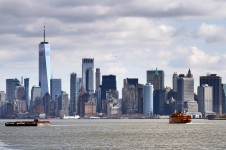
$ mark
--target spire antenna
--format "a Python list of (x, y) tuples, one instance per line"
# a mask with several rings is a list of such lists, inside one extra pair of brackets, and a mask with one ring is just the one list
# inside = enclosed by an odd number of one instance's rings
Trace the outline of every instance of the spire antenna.
[(44, 23), (44, 44), (45, 42), (45, 21)]

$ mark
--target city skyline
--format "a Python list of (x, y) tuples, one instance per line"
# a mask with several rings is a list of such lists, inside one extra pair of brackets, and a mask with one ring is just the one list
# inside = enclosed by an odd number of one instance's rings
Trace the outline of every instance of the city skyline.
[(151, 1), (133, 1), (115, 2), (108, 1), (102, 2), (98, 1), (80, 2), (76, 2), (68, 1), (67, 3), (59, 1), (50, 2), (42, 1), (21, 1), (19, 2), (15, 1), (15, 5), (11, 5), (11, 2), (2, 0), (0, 3), (2, 8), (0, 12), (5, 15), (0, 16), (2, 21), (0, 33), (2, 37), (0, 44), (0, 61), (1, 65), (0, 90), (5, 92), (5, 79), (26, 77), (30, 79), (30, 88), (34, 85), (38, 85), (38, 43), (43, 39), (43, 23), (46, 22), (46, 38), (51, 44), (51, 65), (53, 78), (62, 78), (62, 89), (68, 93), (70, 88), (70, 73), (75, 72), (79, 78), (82, 76), (81, 63), (82, 58), (94, 58), (95, 62), (94, 68), (101, 68), (101, 75), (107, 75), (111, 74), (116, 75), (118, 91), (121, 91), (123, 84), (123, 79), (128, 78), (138, 78), (140, 83), (146, 84), (146, 71), (157, 68), (165, 72), (165, 86), (172, 86), (172, 76), (175, 71), (179, 74), (186, 72), (190, 68), (193, 74), (195, 83), (195, 92), (198, 85), (200, 76), (205, 76), (208, 72), (217, 74), (222, 77), (222, 83), (225, 83), (226, 77), (225, 64), (226, 66), (226, 53), (224, 52), (226, 47), (226, 33), (225, 20), (226, 14), (224, 10), (226, 2), (209, 0), (205, 1), (207, 5), (200, 8), (202, 1), (192, 1), (188, 2), (176, 1), (173, 2), (165, 0), (160, 2)]

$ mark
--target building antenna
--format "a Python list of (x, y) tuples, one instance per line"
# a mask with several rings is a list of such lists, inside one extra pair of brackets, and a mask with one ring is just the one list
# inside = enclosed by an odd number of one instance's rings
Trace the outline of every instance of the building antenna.
[(45, 21), (44, 23), (44, 44), (45, 42)]

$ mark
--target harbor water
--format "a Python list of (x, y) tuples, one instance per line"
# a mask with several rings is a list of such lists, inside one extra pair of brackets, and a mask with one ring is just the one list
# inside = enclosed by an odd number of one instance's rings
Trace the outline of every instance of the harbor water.
[(8, 121), (16, 121), (14, 120), (0, 120), (0, 149), (11, 150), (9, 149), (26, 150), (46, 150), (58, 150), (98, 149), (103, 150), (107, 149), (118, 150), (149, 149), (157, 150), (160, 149), (164, 150), (167, 149), (173, 150), (178, 149), (178, 150), (185, 149), (203, 150), (214, 149), (226, 149), (226, 120), (201, 120), (203, 119), (192, 120), (192, 123), (184, 124), (169, 124), (167, 119), (92, 119), (62, 120), (60, 119), (50, 119), (52, 126), (30, 127), (5, 127), (4, 123)]

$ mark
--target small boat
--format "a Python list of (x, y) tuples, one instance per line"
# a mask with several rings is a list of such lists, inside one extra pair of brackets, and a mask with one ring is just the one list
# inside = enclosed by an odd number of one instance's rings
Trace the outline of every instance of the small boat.
[(34, 121), (21, 121), (11, 122), (7, 122), (6, 121), (5, 126), (43, 126), (50, 125), (52, 124), (48, 121), (41, 121), (38, 119), (34, 119)]
[(71, 116), (67, 116), (63, 115), (65, 116), (61, 117), (61, 119), (80, 119), (80, 116), (79, 115)]
[(180, 113), (175, 113), (170, 115), (169, 119), (169, 123), (190, 123), (191, 121), (191, 116), (189, 115), (185, 115), (179, 112)]

